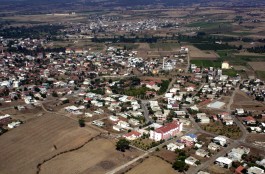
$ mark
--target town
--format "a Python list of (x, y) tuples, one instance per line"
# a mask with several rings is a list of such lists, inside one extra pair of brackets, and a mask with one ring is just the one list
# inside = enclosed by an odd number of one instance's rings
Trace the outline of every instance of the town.
[[(185, 20), (174, 17), (167, 19), (163, 17), (139, 17), (136, 10), (118, 12), (123, 15), (105, 14), (90, 14), (86, 22), (68, 20), (65, 18), (78, 18), (83, 16), (75, 12), (63, 14), (45, 14), (43, 18), (63, 18), (60, 23), (55, 22), (51, 24), (26, 27), (0, 27), (0, 38), (0, 149), (1, 155), (0, 173), (105, 173), (109, 174), (120, 173), (142, 173), (148, 169), (152, 173), (222, 174), (262, 174), (265, 170), (265, 104), (264, 53), (252, 52), (255, 47), (244, 46), (250, 43), (264, 43), (261, 39), (246, 38), (244, 45), (231, 45), (236, 42), (243, 43), (242, 38), (211, 37), (206, 36), (211, 29), (205, 31), (196, 25), (198, 19)], [(203, 12), (197, 9), (192, 9), (190, 15)], [(241, 21), (253, 23), (254, 17)], [(141, 11), (145, 15), (149, 12)]]

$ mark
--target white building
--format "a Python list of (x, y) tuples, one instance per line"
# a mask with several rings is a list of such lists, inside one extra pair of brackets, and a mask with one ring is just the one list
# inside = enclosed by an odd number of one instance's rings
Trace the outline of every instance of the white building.
[(197, 166), (196, 162), (199, 161), (197, 159), (191, 156), (187, 158), (186, 157), (185, 162), (186, 164), (194, 166)]
[(225, 61), (225, 62), (222, 63), (221, 68), (224, 69), (229, 69), (230, 68), (229, 63)]
[(233, 161), (232, 160), (226, 157), (218, 157), (215, 161), (214, 163), (217, 165), (219, 165), (221, 167), (225, 168), (229, 168), (233, 165), (232, 164)]

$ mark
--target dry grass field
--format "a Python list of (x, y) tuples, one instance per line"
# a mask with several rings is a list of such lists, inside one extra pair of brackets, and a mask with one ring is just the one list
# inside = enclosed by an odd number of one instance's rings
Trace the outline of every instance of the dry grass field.
[(265, 62), (251, 62), (247, 63), (254, 69), (252, 70), (259, 71), (265, 71)]
[(206, 60), (216, 60), (219, 56), (213, 51), (203, 51), (193, 46), (188, 46), (190, 52), (190, 56), (191, 60), (201, 59)]
[(41, 168), (41, 174), (60, 173), (66, 174), (81, 173), (88, 174), (86, 173), (92, 174), (96, 174), (105, 173), (110, 170), (125, 163), (138, 156), (140, 152), (134, 149), (124, 152), (126, 153), (118, 152), (115, 148), (115, 140), (109, 140), (100, 138), (90, 142), (81, 148), (75, 151), (63, 154), (43, 164)]
[(175, 171), (171, 166), (171, 165), (161, 159), (160, 158), (151, 156), (147, 159), (145, 159), (142, 163), (138, 165), (128, 172), (126, 173), (129, 174), (163, 174), (161, 173), (170, 174), (175, 174), (179, 173)]
[(244, 92), (240, 91), (241, 92), (237, 92), (235, 96), (233, 104), (231, 105), (231, 109), (242, 108), (246, 109), (247, 110), (260, 110), (260, 111), (265, 109), (265, 105), (260, 102), (254, 100), (246, 94)]
[(97, 132), (87, 127), (83, 128), (79, 128), (78, 123), (75, 121), (69, 118), (52, 115), (45, 115), (20, 126), (8, 132), (0, 137), (0, 154), (1, 152), (0, 161), (0, 173), (3, 174), (35, 174), (37, 170), (37, 165), (57, 154), (71, 149), (76, 148), (82, 145), (98, 134)]

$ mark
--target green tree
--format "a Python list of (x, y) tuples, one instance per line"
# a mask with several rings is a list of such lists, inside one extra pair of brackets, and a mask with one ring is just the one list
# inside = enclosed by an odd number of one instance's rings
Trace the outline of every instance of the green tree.
[(180, 172), (183, 172), (188, 170), (189, 166), (187, 164), (186, 165), (184, 161), (180, 160), (176, 160), (173, 164), (172, 167), (176, 170)]
[(129, 144), (130, 146), (130, 142), (128, 140), (124, 139), (120, 139), (116, 144), (116, 149), (123, 152), (127, 149), (131, 148), (130, 147)]
[(81, 127), (85, 127), (85, 120), (83, 119), (79, 119), (78, 123), (79, 121), (79, 126)]

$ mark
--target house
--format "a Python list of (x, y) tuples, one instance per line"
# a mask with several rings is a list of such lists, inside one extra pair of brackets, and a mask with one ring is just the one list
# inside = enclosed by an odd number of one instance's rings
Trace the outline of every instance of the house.
[(130, 124), (134, 126), (136, 126), (140, 124), (140, 121), (132, 118), (130, 120), (129, 118), (129, 122), (128, 120), (129, 124)]
[(85, 117), (93, 117), (93, 114), (89, 113), (85, 113)]
[(255, 125), (256, 124), (256, 120), (251, 116), (246, 116), (248, 117), (243, 117), (242, 119), (244, 124), (249, 125)]
[(7, 115), (0, 116), (0, 125), (5, 125), (11, 122), (12, 119), (10, 115), (9, 114), (5, 114)]
[(264, 170), (258, 167), (254, 166), (247, 169), (247, 174), (264, 174)]
[(149, 138), (153, 140), (158, 141), (167, 139), (171, 138), (175, 136), (180, 132), (183, 130), (183, 124), (181, 122), (177, 121), (173, 121), (173, 122), (166, 124), (166, 125), (156, 129), (153, 131), (152, 129), (150, 132), (150, 136)]
[(125, 121), (119, 120), (121, 121), (117, 121), (119, 122), (116, 124), (122, 128), (126, 128), (130, 127), (130, 124)]
[(92, 123), (92, 124), (100, 127), (104, 126), (104, 122), (99, 120), (94, 120)]
[(194, 166), (198, 166), (197, 165), (196, 163), (199, 161), (197, 159), (191, 156), (187, 158), (186, 157), (185, 162), (186, 164)]
[(181, 149), (185, 148), (185, 145), (182, 143), (176, 142), (174, 143), (169, 143), (167, 146), (167, 150), (171, 151), (175, 151), (177, 149)]
[(209, 124), (210, 122), (210, 118), (208, 117), (207, 116), (205, 113), (197, 113), (196, 116), (199, 121), (200, 119), (200, 123), (205, 124)]
[(12, 122), (8, 124), (8, 128), (12, 129), (19, 126), (21, 123), (20, 121), (15, 121), (17, 122)]
[(132, 131), (122, 136), (128, 140), (132, 141), (137, 139), (141, 137), (142, 134), (136, 131)]
[(188, 147), (190, 147), (194, 145), (195, 143), (196, 141), (197, 143), (197, 136), (193, 134), (188, 134), (186, 135), (181, 137), (180, 140), (180, 141), (186, 145)]
[(244, 115), (245, 113), (244, 109), (242, 108), (237, 108), (235, 112), (235, 114), (241, 116), (239, 115)]
[(216, 144), (211, 142), (210, 144), (209, 142), (208, 149), (213, 151), (217, 151), (221, 148), (220, 145)]
[(110, 120), (114, 122), (119, 121), (119, 118), (116, 116), (115, 116), (112, 115), (108, 117)]
[(222, 145), (220, 146), (225, 146), (227, 143), (227, 138), (224, 136), (218, 135), (220, 136), (218, 136), (214, 138), (213, 139), (212, 141), (217, 144)]
[(196, 174), (210, 174), (210, 173), (202, 171), (200, 171)]
[(230, 151), (232, 152), (229, 152), (227, 156), (229, 156), (227, 157), (233, 161), (238, 161), (240, 162), (242, 158), (242, 157), (244, 154), (248, 154), (250, 151), (250, 149), (242, 146), (238, 148), (234, 148)]
[(233, 160), (232, 162), (232, 160), (226, 157), (218, 157), (215, 161), (214, 163), (219, 166), (225, 168), (230, 168), (232, 165)]
[(117, 125), (113, 125), (113, 130), (118, 131), (119, 132), (123, 130), (123, 128), (121, 126)]
[(195, 154), (198, 156), (203, 157), (208, 157), (209, 152), (205, 151), (207, 150), (201, 149), (197, 149), (199, 150), (196, 150)]

